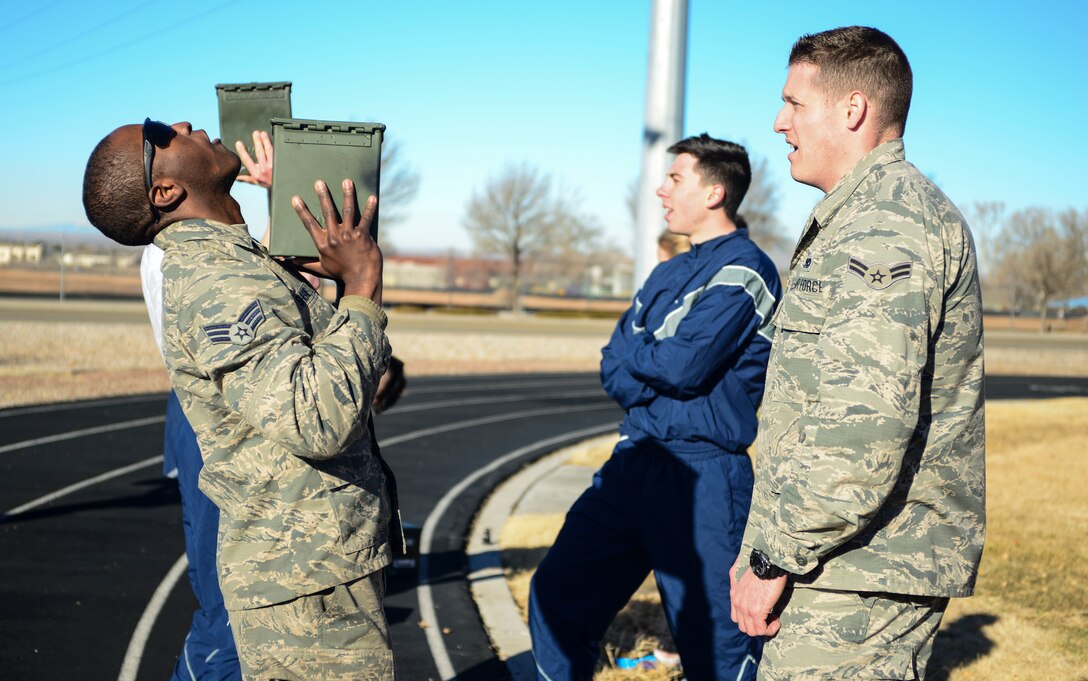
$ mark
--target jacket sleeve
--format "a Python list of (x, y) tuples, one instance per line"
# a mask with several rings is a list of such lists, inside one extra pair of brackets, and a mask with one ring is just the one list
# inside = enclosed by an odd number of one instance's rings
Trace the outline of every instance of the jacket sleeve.
[(229, 410), (267, 436), (303, 458), (332, 459), (364, 433), (371, 403), (391, 353), (384, 331), (387, 317), (373, 301), (355, 296), (346, 296), (328, 326), (311, 337), (298, 324), (299, 312), (287, 288), (272, 276), (252, 276), (221, 270), (199, 278), (183, 289), (177, 309), (183, 346), (193, 359), (192, 364), (217, 390), (209, 399), (221, 399)]
[(631, 306), (623, 315), (615, 328), (608, 344), (602, 349), (601, 372), (602, 385), (608, 395), (626, 410), (652, 401), (656, 394), (650, 387), (633, 376), (624, 365), (623, 359), (626, 349), (634, 337), (645, 335), (645, 331), (638, 332), (634, 329), (635, 307)]
[(624, 355), (624, 365), (630, 374), (663, 395), (676, 399), (685, 399), (705, 394), (719, 381), (725, 369), (735, 362), (737, 353), (758, 333), (770, 334), (769, 324), (776, 301), (762, 277), (751, 268), (729, 265), (719, 271), (688, 307), (688, 299), (668, 318), (660, 329), (633, 338)]
[[(770, 496), (769, 514), (750, 543), (767, 553), (772, 562), (798, 575), (816, 568), (819, 560), (867, 528), (894, 490), (922, 408), (922, 381), (928, 355), (931, 286), (924, 241), (919, 239), (917, 251), (905, 245), (889, 246), (875, 235), (841, 248), (847, 255), (844, 263), (835, 270), (828, 314), (816, 342), (814, 360), (819, 383), (815, 399), (804, 402), (793, 451), (783, 456), (774, 475), (779, 488)], [(876, 263), (888, 264), (878, 272)], [(893, 275), (890, 285), (880, 288)], [(869, 235), (884, 233), (869, 229)]]

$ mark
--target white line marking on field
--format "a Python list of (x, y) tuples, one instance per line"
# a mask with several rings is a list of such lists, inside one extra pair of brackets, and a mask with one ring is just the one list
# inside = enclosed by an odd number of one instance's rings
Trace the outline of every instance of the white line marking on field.
[(117, 681), (134, 681), (143, 655), (145, 646), (155, 622), (175, 584), (186, 571), (188, 564), (186, 554), (183, 553), (171, 568), (156, 589), (137, 625), (130, 642)]
[[(454, 499), (469, 486), (485, 475), (531, 451), (576, 438), (598, 434), (616, 428), (616, 422), (609, 423), (561, 434), (537, 441), (513, 451), (476, 470), (449, 490), (436, 505), (424, 523), (420, 539), (420, 573), (423, 577), (417, 588), (417, 594), (421, 619), (428, 624), (424, 631), (442, 681), (449, 681), (457, 677), (444, 642), (441, 628), (439, 624), (429, 583), (425, 580), (428, 573), (428, 555), (431, 551), (436, 526)], [(564, 411), (587, 411), (600, 409), (604, 407), (581, 407)], [(610, 409), (615, 405), (606, 405)]]
[[(379, 441), (379, 447), (384, 448), (431, 435), (509, 420), (544, 415), (614, 409), (614, 404), (544, 408), (503, 414), (457, 422), (415, 431)], [(602, 428), (615, 428), (617, 424), (613, 422), (606, 425), (568, 433), (543, 440), (511, 453), (478, 470), (460, 483), (442, 499), (428, 518), (421, 532), (421, 559), (420, 570), (423, 575), (435, 523), (455, 495), (480, 476), (511, 459), (538, 446), (546, 446), (551, 442), (558, 442), (566, 438), (579, 437), (582, 432), (591, 433), (603, 432)], [(425, 632), (435, 663), (444, 681), (454, 678), (452, 665), (435, 618), (429, 587), (421, 583), (418, 588), (421, 617), (433, 624)], [(165, 590), (167, 594), (177, 580), (177, 576), (171, 577), (178, 567), (176, 563), (155, 593), (131, 640), (118, 681), (132, 681), (146, 645), (147, 632), (142, 632), (141, 627), (168, 581), (171, 586)], [(147, 626), (148, 632), (162, 606), (160, 602), (151, 616)], [(126, 671), (131, 664), (132, 668), (126, 677)]]
[(581, 379), (564, 379), (549, 381), (532, 381), (520, 382), (512, 381), (496, 384), (492, 382), (484, 384), (459, 384), (447, 387), (435, 386), (414, 389), (409, 385), (405, 391), (405, 395), (417, 395), (433, 393), (496, 390), (515, 388), (542, 387), (556, 387), (582, 385), (600, 385), (599, 379), (595, 374)]
[(165, 415), (117, 423), (53, 435), (15, 443), (0, 447), (0, 454), (30, 447), (78, 438), (86, 436), (145, 426), (165, 422)]
[(6, 520), (12, 516), (19, 514), (31, 509), (45, 504), (74, 492), (104, 481), (118, 477), (134, 471), (163, 461), (163, 455), (158, 455), (102, 474), (65, 487), (31, 501), (27, 503), (7, 511), (1, 516), (0, 520)]
[(1048, 385), (1034, 384), (1030, 384), (1028, 388), (1029, 392), (1037, 392), (1063, 394), (1073, 394), (1088, 391), (1088, 387), (1075, 385), (1063, 384), (1054, 384)]
[(163, 393), (144, 396), (137, 396), (125, 398), (112, 398), (90, 401), (63, 403), (57, 403), (8, 409), (0, 412), (0, 418), (30, 414), (45, 413), (103, 406), (110, 406), (133, 403), (148, 402), (164, 402), (166, 397)]
[(486, 404), (517, 402), (547, 399), (585, 397), (608, 397), (602, 390), (599, 388), (592, 390), (555, 393), (518, 395), (520, 394), (480, 398), (455, 399), (416, 404), (405, 407), (393, 407), (389, 413), (407, 413), (441, 408), (463, 406), (476, 406)]
[(399, 436), (395, 436), (379, 442), (379, 447), (383, 448), (421, 437), (493, 423), (541, 415), (557, 414), (617, 408), (614, 403), (589, 406), (584, 405), (568, 407), (557, 407), (545, 408), (506, 413), (451, 423), (410, 432)]

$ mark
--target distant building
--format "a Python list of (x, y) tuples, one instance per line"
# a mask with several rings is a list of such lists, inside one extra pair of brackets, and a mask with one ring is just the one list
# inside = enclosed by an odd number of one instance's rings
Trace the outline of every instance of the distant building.
[(0, 242), (0, 266), (8, 266), (16, 264), (37, 264), (41, 263), (44, 251), (44, 243), (22, 243)]
[[(384, 287), (390, 289), (414, 289), (494, 292), (510, 285), (510, 263), (504, 259), (449, 255), (412, 255), (399, 253), (386, 255), (383, 271)], [(633, 266), (629, 259), (622, 258), (605, 263), (539, 263), (527, 258), (522, 265), (523, 292), (551, 295), (600, 298), (629, 298), (632, 294), (631, 286)]]
[(386, 256), (383, 268), (383, 286), (387, 288), (488, 291), (498, 287), (506, 273), (507, 265), (505, 261), (478, 257), (415, 255), (397, 254)]

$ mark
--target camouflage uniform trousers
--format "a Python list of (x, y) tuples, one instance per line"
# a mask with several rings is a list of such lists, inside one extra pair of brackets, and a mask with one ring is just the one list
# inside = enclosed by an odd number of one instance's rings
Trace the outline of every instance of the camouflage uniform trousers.
[(766, 642), (758, 676), (759, 681), (812, 681), (876, 679), (923, 679), (935, 637), (949, 598), (885, 593), (861, 593), (796, 587), (792, 592), (780, 617), (781, 631)]
[(286, 602), (269, 606), (230, 612), (230, 622), (236, 641), (244, 679), (248, 681), (392, 681), (395, 677), (389, 630), (384, 611), (385, 576), (382, 570), (360, 579)]

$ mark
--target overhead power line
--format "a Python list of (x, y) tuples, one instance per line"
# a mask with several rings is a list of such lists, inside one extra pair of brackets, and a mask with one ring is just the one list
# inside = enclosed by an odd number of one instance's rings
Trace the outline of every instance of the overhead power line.
[(30, 60), (64, 46), (95, 32), (158, 1), (159, 0), (146, 0), (146, 1), (120, 13), (100, 23), (86, 29), (74, 35), (30, 53), (26, 53), (15, 59), (0, 65), (0, 68), (6, 68)]
[(41, 70), (1, 80), (0, 85), (6, 85), (31, 79), (50, 74), (77, 64), (81, 64), (97, 58), (132, 46), (173, 30), (179, 27), (193, 22), (225, 8), (230, 5), (235, 4), (239, 0), (227, 0), (227, 1), (201, 12), (125, 42), (111, 46), (93, 53), (83, 54), (75, 58)]
[(53, 2), (42, 3), (29, 12), (0, 27), (0, 32), (6, 31), (28, 19), (63, 2), (65, 0), (56, 0)]

